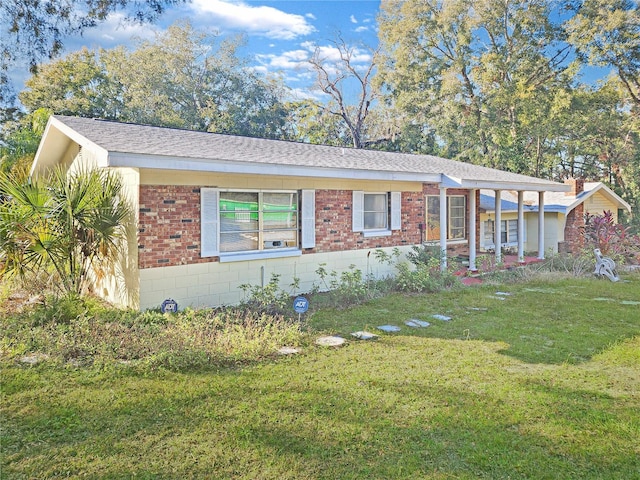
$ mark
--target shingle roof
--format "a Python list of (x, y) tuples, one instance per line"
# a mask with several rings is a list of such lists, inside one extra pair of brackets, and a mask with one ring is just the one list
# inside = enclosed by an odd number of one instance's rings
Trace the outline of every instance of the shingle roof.
[[(384, 172), (421, 175), (442, 174), (460, 180), (536, 185), (540, 187), (558, 187), (559, 183), (428, 155), (419, 155), (348, 148), (202, 132), (57, 115), (52, 118), (67, 126), (92, 143), (104, 149), (110, 153), (170, 157), (196, 160), (200, 162), (215, 161), (227, 161), (236, 163), (280, 165), (284, 167), (301, 167)], [(157, 168), (162, 168), (162, 160), (158, 160)]]
[[(629, 204), (619, 197), (601, 182), (584, 182), (584, 190), (576, 196), (572, 195), (567, 195), (563, 192), (553, 192), (549, 191), (544, 193), (544, 207), (546, 212), (557, 212), (566, 213), (585, 200), (594, 193), (599, 190), (603, 191), (620, 204), (621, 208), (631, 211)], [(505, 190), (501, 192), (501, 210), (506, 211), (517, 211), (517, 192)], [(495, 208), (495, 192), (488, 190), (481, 190), (480, 199), (480, 208), (488, 211), (493, 212)], [(524, 191), (523, 196), (524, 211), (538, 212), (538, 193), (534, 192)]]

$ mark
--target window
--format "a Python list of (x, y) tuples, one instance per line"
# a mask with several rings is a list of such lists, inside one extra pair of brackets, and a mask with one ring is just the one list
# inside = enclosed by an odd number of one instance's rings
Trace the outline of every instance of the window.
[(201, 238), (202, 256), (220, 256), (237, 254), (254, 253), (267, 255), (271, 252), (282, 255), (291, 250), (300, 251), (300, 247), (311, 248), (315, 246), (315, 194), (314, 190), (292, 191), (249, 191), (221, 190), (213, 188), (201, 188)]
[[(518, 224), (517, 220), (501, 220), (501, 245), (510, 244), (517, 244), (518, 240)], [(483, 237), (485, 246), (494, 247), (495, 224), (494, 220), (490, 219), (484, 222), (484, 233)]]
[[(447, 240), (462, 240), (466, 238), (466, 196), (447, 196), (447, 223), (446, 228)], [(427, 217), (426, 222), (427, 226), (426, 237), (427, 241), (440, 241), (440, 196), (432, 195), (427, 196), (427, 197)]]
[(401, 227), (401, 192), (367, 193), (360, 191), (354, 191), (352, 211), (353, 215), (353, 231), (362, 232), (365, 236), (382, 235), (390, 235), (392, 230), (399, 230)]
[(222, 191), (219, 198), (220, 220), (220, 252), (232, 252), (293, 247), (298, 247), (298, 192), (244, 192)]
[(370, 194), (364, 193), (364, 230), (380, 230), (388, 228), (389, 214), (389, 209), (388, 194)]

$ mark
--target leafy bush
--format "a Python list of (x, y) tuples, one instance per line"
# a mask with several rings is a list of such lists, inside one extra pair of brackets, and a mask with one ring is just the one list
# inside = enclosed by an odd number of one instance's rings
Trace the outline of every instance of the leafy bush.
[[(349, 265), (349, 269), (339, 274), (334, 269), (329, 273), (322, 262), (315, 271), (319, 278), (319, 282), (314, 282), (311, 293), (314, 299), (313, 304), (320, 308), (345, 308), (363, 303), (374, 298), (379, 297), (390, 290), (389, 279), (376, 279), (369, 275), (365, 277), (360, 269), (353, 265)], [(383, 253), (377, 257), (384, 259), (385, 252), (379, 251)]]
[[(457, 278), (453, 273), (454, 267), (449, 267), (443, 272), (441, 268), (442, 254), (438, 246), (419, 246), (413, 245), (406, 256), (413, 268), (407, 263), (400, 260), (398, 251), (390, 258), (384, 258), (391, 263), (395, 261), (395, 266), (398, 272), (396, 276), (391, 280), (394, 290), (417, 293), (426, 292), (435, 292), (452, 287), (458, 283)], [(447, 262), (450, 265), (456, 262)]]
[[(245, 299), (241, 304), (241, 308), (247, 311), (252, 311), (276, 315), (282, 315), (286, 314), (292, 295), (284, 291), (279, 285), (280, 275), (273, 273), (268, 283), (264, 286), (245, 284), (239, 285), (245, 295)], [(296, 288), (299, 280), (296, 278), (292, 284), (292, 289)]]
[(436, 267), (440, 265), (442, 252), (440, 251), (440, 247), (431, 245), (420, 246), (414, 245), (406, 256), (411, 263), (417, 267), (423, 266), (427, 266), (430, 268)]
[(584, 236), (586, 245), (592, 248), (599, 248), (603, 255), (612, 257), (618, 262), (623, 261), (633, 263), (640, 263), (640, 236), (632, 234), (630, 228), (615, 222), (614, 216), (611, 211), (604, 211), (602, 215), (597, 215), (585, 214)]
[(448, 269), (442, 272), (438, 260), (438, 266), (434, 268), (433, 264), (420, 265), (412, 270), (407, 263), (400, 263), (396, 266), (398, 273), (394, 280), (396, 290), (406, 292), (423, 293), (435, 292), (450, 288), (458, 284), (458, 278)]

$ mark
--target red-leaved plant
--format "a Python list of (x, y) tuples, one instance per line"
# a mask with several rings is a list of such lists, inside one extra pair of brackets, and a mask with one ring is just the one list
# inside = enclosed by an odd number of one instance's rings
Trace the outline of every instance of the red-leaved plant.
[(604, 211), (602, 215), (598, 214), (585, 214), (585, 221), (584, 232), (585, 244), (593, 248), (599, 248), (602, 254), (606, 256), (623, 257), (627, 262), (636, 263), (640, 262), (640, 236), (630, 234), (630, 229), (620, 224), (616, 223), (612, 211)]

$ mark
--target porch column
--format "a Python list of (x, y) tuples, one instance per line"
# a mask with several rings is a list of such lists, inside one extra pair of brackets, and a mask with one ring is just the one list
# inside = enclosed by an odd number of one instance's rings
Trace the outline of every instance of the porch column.
[(539, 204), (538, 227), (538, 256), (537, 258), (541, 260), (544, 259), (544, 253), (545, 249), (544, 240), (544, 193), (542, 190), (539, 194), (539, 198), (538, 202)]
[(495, 190), (495, 205), (494, 209), (495, 213), (494, 236), (495, 258), (496, 266), (502, 262), (501, 253), (501, 190)]
[(518, 191), (518, 203), (517, 222), (518, 234), (517, 232), (518, 244), (518, 262), (523, 264), (524, 260), (524, 218), (523, 203), (524, 191)]
[(440, 209), (440, 259), (441, 271), (445, 271), (447, 267), (447, 207), (446, 188), (441, 186), (439, 191)]
[(469, 265), (468, 269), (471, 271), (476, 271), (476, 213), (476, 199), (477, 189), (470, 189), (469, 214), (469, 236), (468, 234), (469, 242)]

